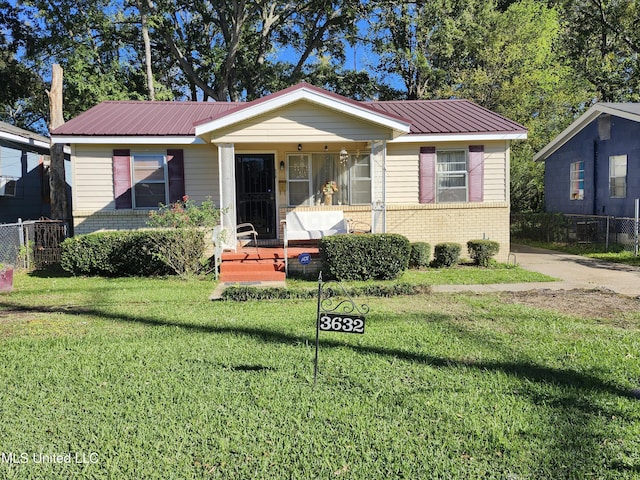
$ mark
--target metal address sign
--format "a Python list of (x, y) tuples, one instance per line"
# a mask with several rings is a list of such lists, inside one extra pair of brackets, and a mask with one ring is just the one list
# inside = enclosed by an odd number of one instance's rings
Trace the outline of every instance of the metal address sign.
[(365, 320), (365, 316), (355, 315), (344, 315), (328, 314), (321, 314), (319, 321), (319, 329), (322, 331), (330, 331), (348, 333), (364, 334)]
[(316, 321), (316, 344), (314, 368), (314, 386), (317, 382), (319, 343), (319, 335), (320, 331), (345, 333), (364, 334), (365, 326), (365, 316), (369, 311), (369, 307), (365, 304), (357, 305), (349, 295), (343, 285), (339, 282), (331, 282), (323, 283), (322, 278), (322, 272), (320, 272), (318, 279), (318, 303)]

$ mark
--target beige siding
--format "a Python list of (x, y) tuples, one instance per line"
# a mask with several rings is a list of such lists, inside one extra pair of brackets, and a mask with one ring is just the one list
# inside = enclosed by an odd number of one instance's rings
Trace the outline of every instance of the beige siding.
[(419, 145), (415, 144), (387, 144), (387, 204), (408, 203), (418, 203), (418, 198), (419, 179), (418, 162)]
[(491, 144), (485, 146), (484, 164), (484, 202), (502, 202), (507, 201), (508, 177), (507, 173), (508, 164), (506, 150), (507, 146), (503, 144)]
[[(460, 143), (388, 144), (387, 159), (387, 204), (417, 203), (419, 196), (419, 163), (418, 159), (420, 146), (431, 145), (443, 149), (467, 148), (471, 144), (479, 143)], [(508, 202), (508, 143), (504, 141), (492, 142), (484, 142), (485, 151), (484, 180), (484, 202)]]
[(76, 145), (75, 154), (72, 159), (73, 171), (73, 205), (74, 215), (77, 210), (87, 211), (110, 210), (115, 209), (113, 184), (112, 157), (112, 147), (87, 145)]
[(176, 148), (182, 148), (184, 152), (185, 178), (185, 193), (195, 201), (201, 201), (210, 196), (217, 204), (219, 193), (217, 152), (214, 147), (205, 145), (177, 147), (173, 145), (143, 146), (121, 145), (114, 146), (96, 145), (77, 145), (74, 150), (73, 163), (73, 203), (74, 211), (82, 211), (115, 210), (113, 185), (112, 154), (114, 148), (130, 149), (132, 153), (166, 153), (167, 149)]
[(301, 142), (365, 141), (373, 139), (388, 139), (390, 134), (388, 129), (332, 110), (305, 102), (299, 102), (233, 126), (233, 127), (221, 129), (212, 133), (212, 142), (219, 143), (291, 142), (292, 138), (300, 139)]
[(209, 196), (217, 206), (219, 203), (219, 171), (217, 159), (217, 149), (213, 147), (204, 145), (185, 147), (184, 149), (185, 181), (185, 190), (187, 195), (193, 200), (197, 202), (205, 201)]

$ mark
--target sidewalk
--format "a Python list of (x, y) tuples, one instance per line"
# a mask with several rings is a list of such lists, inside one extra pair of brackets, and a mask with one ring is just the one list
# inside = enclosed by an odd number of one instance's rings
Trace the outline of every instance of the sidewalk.
[(542, 282), (511, 284), (473, 285), (439, 285), (431, 287), (433, 292), (462, 292), (467, 291), (478, 292), (521, 291), (541, 289), (560, 290), (583, 289), (603, 289), (630, 296), (640, 296), (640, 267), (635, 267), (596, 260), (580, 256), (520, 245), (511, 245), (511, 251), (515, 256), (517, 264), (522, 268), (544, 274), (560, 280), (555, 282)]

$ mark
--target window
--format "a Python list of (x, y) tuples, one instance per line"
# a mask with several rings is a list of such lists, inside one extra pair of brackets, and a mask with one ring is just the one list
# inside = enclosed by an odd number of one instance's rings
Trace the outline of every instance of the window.
[(609, 179), (610, 197), (615, 198), (626, 198), (627, 155), (609, 156)]
[(165, 156), (161, 154), (132, 154), (133, 204), (133, 208), (156, 208), (160, 203), (167, 204), (167, 181)]
[(467, 196), (468, 175), (467, 162), (467, 156), (465, 150), (446, 150), (442, 151), (437, 151), (436, 166), (436, 200), (438, 203), (459, 202), (467, 202)]
[(302, 205), (326, 205), (367, 204), (371, 203), (371, 167), (370, 154), (354, 154), (343, 157), (336, 153), (311, 153), (307, 154), (291, 154), (287, 156), (288, 203), (293, 206)]
[(570, 196), (571, 200), (584, 200), (584, 163), (585, 162), (581, 161), (571, 163), (570, 168)]

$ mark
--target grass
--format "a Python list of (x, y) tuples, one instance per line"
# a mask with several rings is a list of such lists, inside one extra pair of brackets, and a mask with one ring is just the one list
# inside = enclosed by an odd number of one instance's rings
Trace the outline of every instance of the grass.
[(571, 244), (556, 242), (537, 242), (522, 240), (516, 242), (532, 246), (565, 252), (570, 254), (579, 255), (600, 260), (616, 263), (624, 264), (632, 266), (640, 266), (640, 256), (636, 256), (633, 252), (627, 250), (623, 250), (620, 245), (612, 245), (607, 252), (604, 244)]
[[(320, 377), (313, 387), (315, 301), (210, 302), (211, 282), (161, 279), (45, 278), (18, 272), (13, 293), (0, 296), (1, 478), (499, 478), (526, 479), (638, 478), (640, 474), (640, 403), (629, 392), (639, 386), (640, 311), (625, 319), (625, 327), (596, 318), (580, 318), (506, 302), (498, 295), (423, 295), (408, 297), (357, 299), (371, 306), (364, 335), (322, 333), (320, 351)], [(73, 461), (35, 463), (41, 456), (70, 454)], [(8, 463), (10, 452), (17, 461), (26, 454), (27, 463)]]
[[(402, 282), (419, 285), (462, 285), (508, 283), (521, 283), (555, 281), (556, 279), (537, 272), (530, 271), (516, 266), (496, 263), (487, 268), (475, 267), (468, 263), (462, 263), (454, 268), (434, 268), (414, 269), (406, 270), (397, 280), (377, 282), (384, 284), (390, 284)], [(317, 285), (317, 280), (313, 282), (297, 280), (287, 281), (293, 288), (302, 288)], [(348, 282), (354, 286), (362, 286), (373, 282)]]

